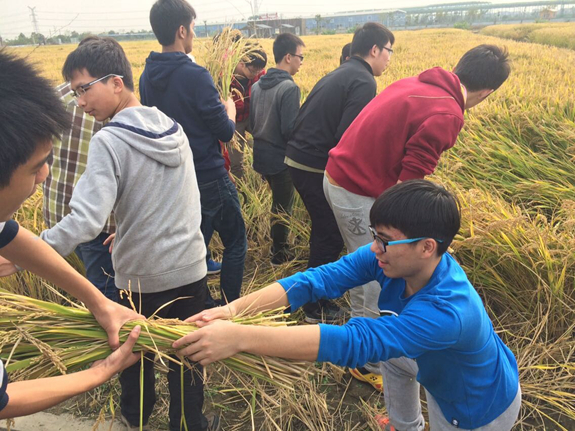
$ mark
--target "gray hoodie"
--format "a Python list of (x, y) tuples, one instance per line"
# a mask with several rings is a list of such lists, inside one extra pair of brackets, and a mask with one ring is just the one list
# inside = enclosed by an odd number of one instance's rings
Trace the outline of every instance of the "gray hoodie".
[(275, 68), (271, 68), (252, 86), (250, 101), (250, 124), (254, 140), (253, 159), (254, 170), (263, 175), (273, 175), (279, 173), (287, 168), (284, 161), (287, 142), (293, 129), (300, 105), (300, 90), (288, 72)]
[(201, 217), (199, 193), (190, 146), (180, 125), (155, 108), (141, 106), (122, 110), (101, 130), (95, 134), (90, 143), (86, 170), (76, 185), (70, 203), (71, 212), (51, 229), (42, 232), (41, 237), (63, 256), (71, 254), (79, 244), (94, 239), (102, 230), (108, 216), (114, 211), (117, 227), (112, 259), (115, 272), (115, 284), (119, 288), (145, 293), (161, 292), (198, 281), (206, 275), (206, 250), (200, 228)]

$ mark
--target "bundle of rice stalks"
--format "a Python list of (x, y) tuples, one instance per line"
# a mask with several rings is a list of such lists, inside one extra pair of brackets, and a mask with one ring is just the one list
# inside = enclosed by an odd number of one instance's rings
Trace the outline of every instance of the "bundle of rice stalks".
[(226, 27), (221, 33), (214, 37), (211, 43), (207, 43), (204, 47), (205, 51), (202, 56), (204, 66), (209, 72), (213, 79), (222, 100), (227, 100), (231, 94), (230, 89), (235, 70), (238, 64), (243, 61), (247, 61), (257, 55), (256, 50), (261, 49), (259, 44), (251, 40), (244, 38), (239, 30)]
[[(25, 297), (0, 290), (0, 355), (13, 379), (32, 379), (62, 374), (79, 370), (97, 360), (107, 357), (111, 352), (107, 342), (107, 334), (99, 325), (91, 313), (83, 307), (75, 305), (69, 307)], [(188, 367), (194, 366), (182, 357), (181, 362), (169, 356), (176, 353), (171, 346), (173, 342), (188, 333), (198, 329), (195, 325), (172, 319), (151, 318), (143, 321), (133, 321), (126, 323), (120, 332), (120, 338), (123, 342), (135, 325), (141, 325), (142, 331), (135, 348), (136, 351), (150, 352), (158, 355), (161, 362), (172, 361)], [(286, 389), (292, 389), (295, 382), (306, 378), (310, 374), (309, 363), (285, 360), (241, 353), (220, 362), (226, 367), (237, 372), (248, 375)], [(236, 317), (233, 321), (240, 324), (251, 325), (282, 326), (289, 324), (279, 310), (251, 316)]]

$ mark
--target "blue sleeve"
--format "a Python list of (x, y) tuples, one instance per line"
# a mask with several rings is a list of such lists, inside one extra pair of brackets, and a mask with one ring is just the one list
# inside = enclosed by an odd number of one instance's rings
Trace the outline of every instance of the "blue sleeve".
[(6, 391), (8, 383), (8, 377), (2, 361), (0, 361), (0, 411), (4, 409), (8, 403), (9, 397)]
[(200, 116), (214, 136), (219, 140), (223, 142), (229, 142), (233, 137), (235, 130), (235, 124), (228, 116), (224, 106), (221, 101), (220, 96), (216, 88), (212, 78), (207, 70), (203, 69), (197, 76), (197, 80), (194, 84), (196, 91), (197, 99), (196, 97), (197, 108)]
[(17, 222), (13, 220), (9, 220), (3, 224), (3, 227), (0, 223), (0, 248), (2, 248), (9, 244), (12, 240), (16, 237), (19, 230), (19, 226)]
[(347, 290), (374, 280), (381, 281), (377, 279), (379, 273), (382, 278), (384, 273), (379, 269), (374, 253), (369, 250), (370, 245), (366, 245), (334, 262), (316, 268), (312, 268), (281, 280), (279, 282), (286, 291), (292, 311), (309, 302), (314, 302), (322, 298), (331, 299), (341, 297)]
[(342, 326), (320, 324), (320, 343), (317, 361), (328, 362), (338, 365), (355, 368), (369, 362), (377, 362), (404, 356), (413, 359), (417, 358), (428, 351), (446, 349), (454, 345), (459, 339), (461, 332), (461, 323), (459, 316), (451, 305), (444, 301), (435, 301), (431, 299), (421, 299), (412, 303), (398, 316), (387, 316), (376, 319), (366, 318), (353, 318), (346, 324)]

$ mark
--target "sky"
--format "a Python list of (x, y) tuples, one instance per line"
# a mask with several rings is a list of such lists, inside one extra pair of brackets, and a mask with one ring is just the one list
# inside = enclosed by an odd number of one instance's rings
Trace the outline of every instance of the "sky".
[[(34, 30), (30, 8), (34, 8), (39, 31), (47, 37), (56, 34), (76, 31), (80, 33), (86, 31), (94, 32), (151, 29), (149, 22), (149, 11), (155, 0), (0, 0), (0, 36), (6, 39), (14, 38), (21, 32), (29, 36)], [(196, 24), (202, 24), (205, 19), (208, 23), (241, 21), (252, 15), (251, 6), (254, 2), (258, 2), (260, 14), (277, 13), (286, 17), (324, 15), (332, 13), (371, 9), (395, 9), (441, 3), (453, 3), (461, 0), (405, 0), (399, 1), (381, 0), (219, 0), (189, 0), (197, 14)], [(505, 2), (514, 2), (522, 0), (509, 0)]]

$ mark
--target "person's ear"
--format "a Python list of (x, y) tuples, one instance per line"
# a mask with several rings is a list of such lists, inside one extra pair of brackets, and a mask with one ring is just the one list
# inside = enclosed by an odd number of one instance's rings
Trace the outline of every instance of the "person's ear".
[(185, 39), (187, 33), (187, 29), (182, 25), (181, 24), (177, 31), (176, 36), (176, 37), (181, 39)]
[(114, 93), (119, 93), (123, 90), (124, 86), (124, 84), (123, 79), (117, 76), (112, 77), (112, 78), (114, 89)]
[(480, 96), (481, 100), (483, 100), (488, 97), (488, 96), (494, 92), (494, 89), (483, 89), (485, 90), (480, 90)]
[(434, 256), (436, 252), (437, 248), (437, 242), (430, 238), (426, 239), (422, 241), (423, 248), (423, 252), (425, 256)]
[(373, 45), (370, 51), (371, 56), (376, 57), (378, 57), (377, 56), (381, 50), (377, 45)]

